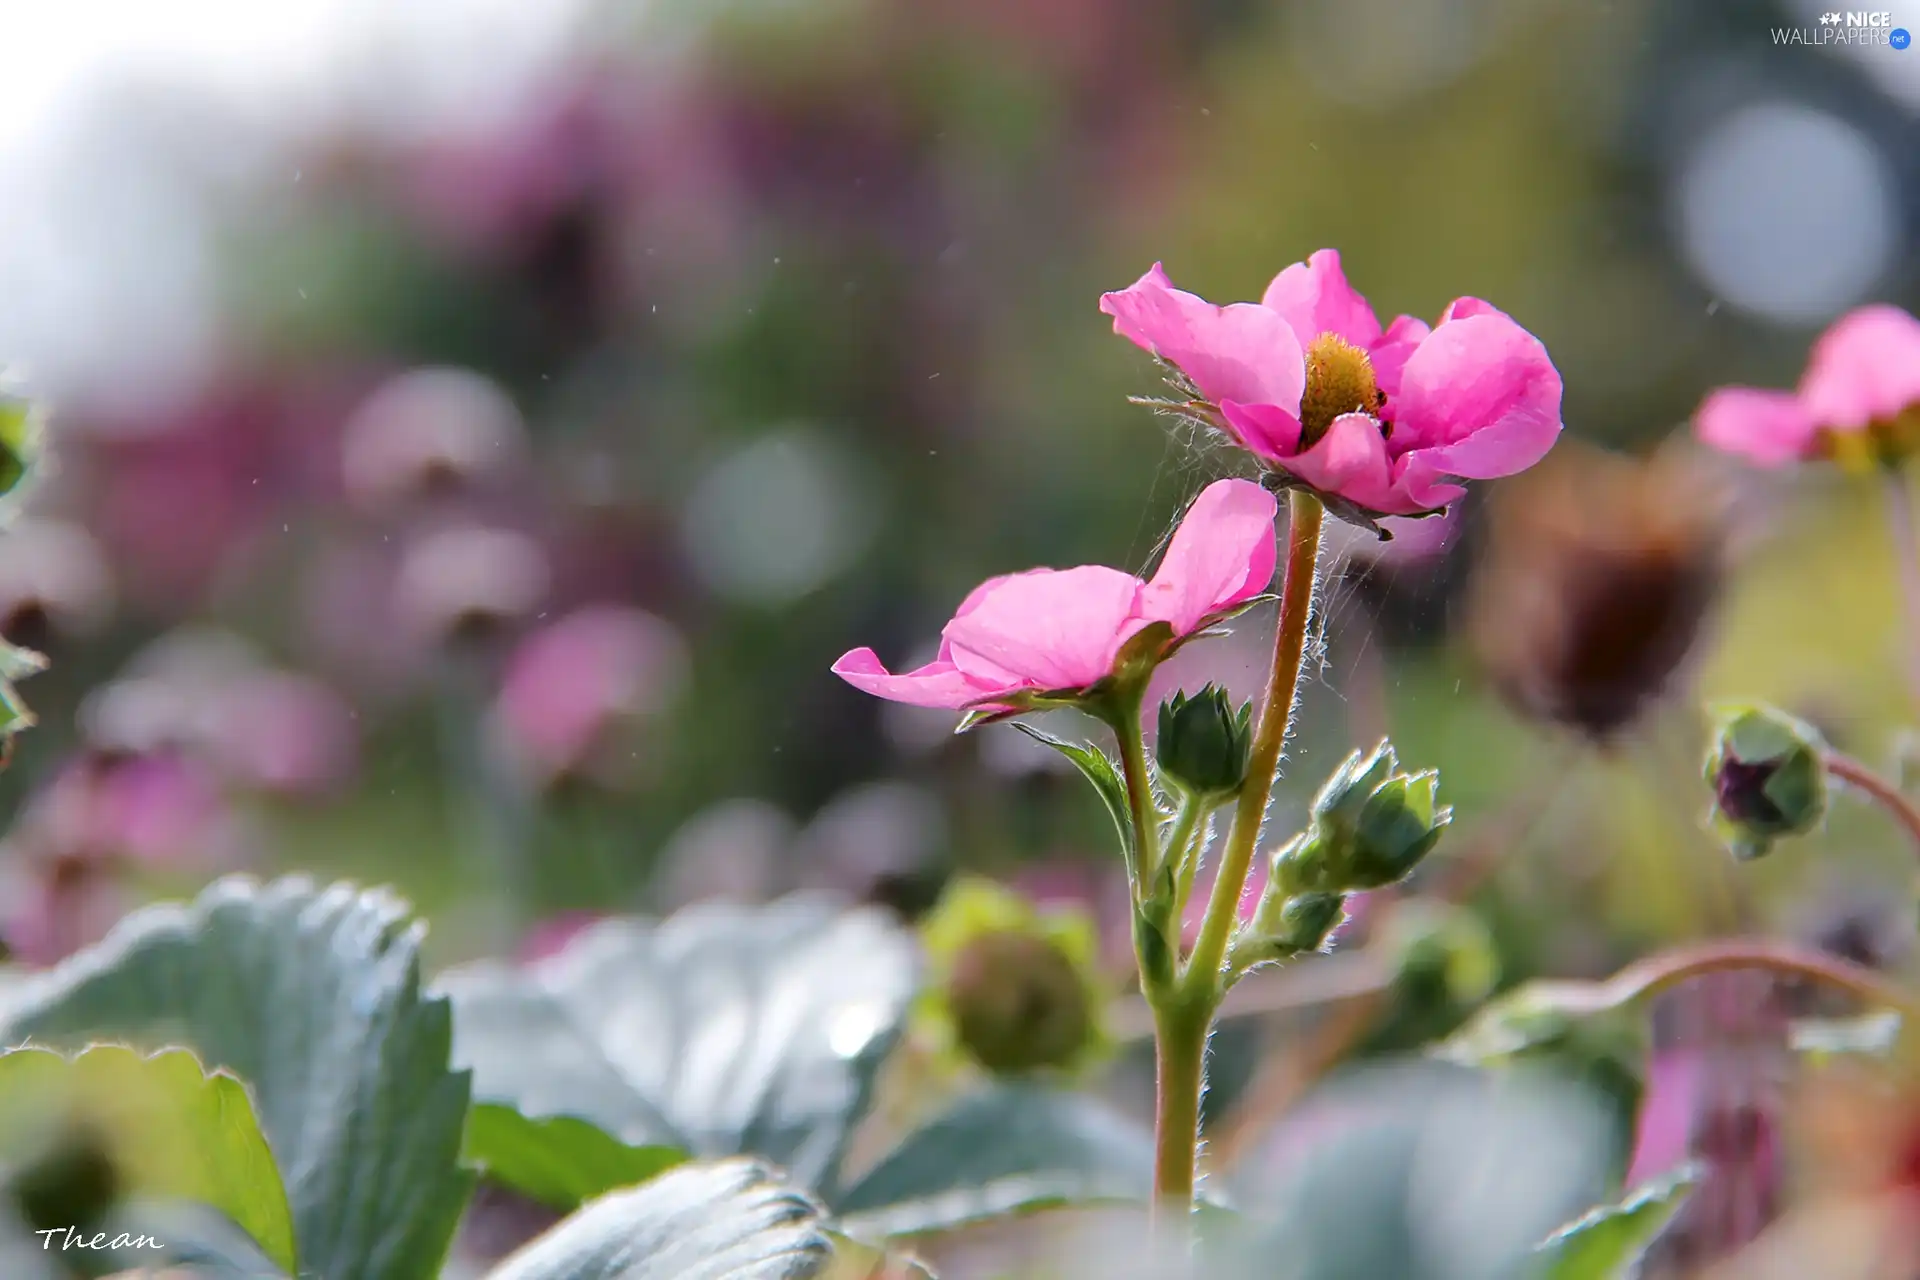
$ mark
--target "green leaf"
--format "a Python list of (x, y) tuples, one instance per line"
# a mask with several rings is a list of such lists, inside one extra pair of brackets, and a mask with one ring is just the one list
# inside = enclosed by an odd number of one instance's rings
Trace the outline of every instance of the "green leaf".
[[(0, 378), (0, 498), (13, 498), (27, 478), (39, 455), (44, 426), (33, 402), (8, 391), (5, 380)], [(0, 509), (10, 512), (14, 503)]]
[(1682, 1205), (1701, 1175), (1695, 1168), (1685, 1167), (1639, 1188), (1618, 1205), (1600, 1207), (1558, 1231), (1539, 1247), (1542, 1265), (1536, 1280), (1624, 1280), (1630, 1266)]
[(1095, 747), (1068, 742), (1054, 737), (1023, 721), (1016, 721), (1013, 726), (1029, 737), (1057, 751), (1075, 765), (1094, 786), (1113, 822), (1130, 859), (1134, 846), (1130, 803), (1124, 781), (1117, 767), (1109, 757)]
[(129, 1238), (124, 1247), (113, 1250), (114, 1264), (128, 1270), (165, 1266), (183, 1268), (196, 1280), (284, 1280), (290, 1273), (262, 1251), (252, 1237), (229, 1219), (203, 1205), (189, 1202), (137, 1200), (115, 1208), (110, 1220), (112, 1233)]
[(1153, 1149), (1150, 1133), (1085, 1096), (1031, 1085), (1000, 1084), (966, 1096), (936, 1120), (911, 1134), (832, 1205), (847, 1231), (858, 1238), (879, 1239), (941, 1231), (986, 1218), (1058, 1205), (1145, 1200), (1151, 1192)]
[(0, 1147), (19, 1157), (23, 1149), (47, 1150), (62, 1142), (74, 1125), (103, 1142), (121, 1192), (204, 1204), (222, 1213), (245, 1231), (283, 1272), (293, 1270), (295, 1257), (293, 1224), (280, 1175), (243, 1085), (230, 1074), (207, 1075), (193, 1054), (175, 1049), (149, 1057), (122, 1046), (96, 1046), (71, 1059), (41, 1049), (22, 1049), (0, 1055)]
[(474, 1179), (457, 1164), (470, 1087), (466, 1074), (449, 1069), (450, 1008), (420, 993), (418, 952), (424, 930), (401, 901), (385, 893), (338, 885), (322, 890), (300, 877), (266, 884), (235, 877), (212, 885), (190, 906), (160, 905), (131, 914), (102, 942), (28, 985), (8, 1024), (8, 1044), (32, 1039), (69, 1047), (108, 1037), (146, 1047), (188, 1045), (209, 1065), (228, 1068), (248, 1083), (286, 1184), (302, 1273), (359, 1280), (413, 1280), (434, 1273), (447, 1248)]
[(681, 1167), (637, 1188), (616, 1192), (594, 1201), (499, 1264), (487, 1280), (807, 1280), (819, 1276), (832, 1258), (832, 1244), (821, 1228), (817, 1208), (804, 1197), (777, 1184), (762, 1166), (743, 1159)]
[(1236, 1201), (1248, 1211), (1238, 1241), (1218, 1241), (1224, 1255), (1238, 1253), (1247, 1271), (1224, 1274), (1273, 1275), (1277, 1258), (1286, 1259), (1286, 1275), (1319, 1280), (1350, 1277), (1386, 1280), (1531, 1280), (1540, 1238), (1609, 1191), (1609, 1111), (1589, 1090), (1547, 1077), (1508, 1072), (1492, 1073), (1417, 1060), (1352, 1069), (1317, 1088), (1271, 1134), (1254, 1141), (1232, 1175)]
[(630, 1146), (585, 1120), (567, 1116), (529, 1118), (510, 1107), (492, 1102), (473, 1105), (468, 1118), (463, 1158), (495, 1180), (543, 1204), (568, 1213), (582, 1203), (610, 1191), (641, 1183), (686, 1160), (685, 1153), (676, 1146)]
[(706, 903), (660, 922), (634, 918), (601, 921), (576, 937), (563, 951), (525, 968), (486, 962), (444, 973), (437, 984), (455, 1003), (456, 1060), (473, 1069), (477, 1098), (509, 1104), (528, 1117), (576, 1116), (632, 1146), (673, 1146), (707, 1159), (740, 1154), (761, 1156), (787, 1169), (796, 1184), (831, 1196), (850, 1131), (867, 1110), (878, 1066), (896, 1041), (918, 979), (919, 957), (913, 938), (878, 910), (847, 911), (816, 898), (795, 897), (758, 908)]

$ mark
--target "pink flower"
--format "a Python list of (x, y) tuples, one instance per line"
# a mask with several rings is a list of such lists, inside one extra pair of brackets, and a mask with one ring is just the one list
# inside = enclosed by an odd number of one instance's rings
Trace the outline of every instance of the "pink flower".
[(1171, 541), (1157, 573), (1148, 581), (1105, 566), (1033, 570), (988, 580), (969, 595), (945, 629), (935, 660), (911, 672), (889, 673), (870, 648), (851, 650), (832, 669), (854, 687), (883, 698), (927, 707), (1013, 709), (1024, 695), (1072, 696), (1109, 676), (1125, 644), (1154, 623), (1167, 623), (1172, 635), (1163, 654), (1264, 590), (1273, 575), (1275, 499), (1259, 486), (1245, 480), (1223, 480), (1210, 485), (1193, 503)]
[(1878, 438), (1894, 431), (1898, 420), (1920, 405), (1920, 320), (1889, 304), (1860, 308), (1840, 318), (1814, 343), (1807, 368), (1795, 393), (1724, 386), (1709, 395), (1696, 414), (1697, 433), (1709, 444), (1767, 467), (1837, 455), (1870, 458), (1898, 442)]
[(1159, 263), (1127, 290), (1103, 295), (1100, 310), (1114, 317), (1114, 331), (1177, 367), (1201, 398), (1185, 406), (1199, 419), (1224, 431), (1267, 464), (1345, 507), (1382, 515), (1414, 515), (1441, 508), (1465, 492), (1455, 479), (1491, 479), (1516, 473), (1541, 460), (1559, 436), (1562, 382), (1542, 344), (1503, 313), (1481, 300), (1461, 297), (1448, 306), (1434, 327), (1402, 315), (1383, 329), (1367, 301), (1347, 284), (1336, 250), (1322, 250), (1276, 275), (1260, 303), (1219, 306), (1174, 288)]
[(684, 642), (671, 625), (643, 611), (622, 606), (604, 605), (584, 608), (530, 636), (513, 654), (492, 716), (509, 755), (535, 780), (543, 784), (589, 768), (616, 727), (663, 710), (684, 682), (689, 664)]

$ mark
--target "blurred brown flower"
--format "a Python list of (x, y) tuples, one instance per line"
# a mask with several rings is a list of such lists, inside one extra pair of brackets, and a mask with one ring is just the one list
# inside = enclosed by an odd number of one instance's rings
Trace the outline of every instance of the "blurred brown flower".
[(1476, 572), (1469, 616), (1470, 640), (1476, 656), (1504, 697), (1526, 714), (1570, 726), (1598, 743), (1615, 738), (1668, 689), (1693, 650), (1719, 590), (1726, 539), (1727, 495), (1692, 454), (1667, 448), (1646, 459), (1633, 459), (1567, 440), (1545, 463), (1510, 483), (1492, 502), (1488, 547)]

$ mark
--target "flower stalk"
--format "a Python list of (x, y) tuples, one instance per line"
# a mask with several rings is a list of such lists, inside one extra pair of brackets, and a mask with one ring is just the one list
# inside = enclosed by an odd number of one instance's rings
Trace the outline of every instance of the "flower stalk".
[(1898, 823), (1920, 853), (1920, 809), (1892, 783), (1861, 762), (1840, 752), (1829, 750), (1824, 755), (1825, 768), (1831, 777), (1857, 789), (1874, 801)]
[(1156, 1227), (1173, 1217), (1183, 1224), (1192, 1210), (1206, 1043), (1225, 988), (1222, 968), (1292, 719), (1313, 604), (1324, 510), (1314, 495), (1297, 489), (1292, 493), (1288, 537), (1271, 676), (1259, 708), (1246, 779), (1236, 798), (1234, 816), (1198, 938), (1191, 957), (1173, 990), (1146, 992), (1154, 1014), (1157, 1059), (1154, 1210)]

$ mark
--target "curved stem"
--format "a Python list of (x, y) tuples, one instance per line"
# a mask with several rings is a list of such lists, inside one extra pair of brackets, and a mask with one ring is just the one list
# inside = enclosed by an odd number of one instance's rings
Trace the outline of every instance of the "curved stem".
[(1292, 717), (1315, 586), (1323, 509), (1317, 498), (1297, 490), (1292, 494), (1288, 543), (1271, 675), (1261, 706), (1246, 775), (1192, 959), (1172, 992), (1147, 992), (1154, 1016), (1157, 1068), (1153, 1221), (1156, 1229), (1176, 1213), (1183, 1228), (1192, 1208), (1206, 1045), (1212, 1022), (1223, 994), (1221, 969)]
[(1236, 802), (1233, 821), (1189, 968), (1189, 983), (1213, 994), (1210, 1003), (1217, 1003), (1222, 966), (1288, 734), (1291, 726), (1311, 611), (1324, 509), (1317, 498), (1298, 489), (1292, 492), (1289, 538), (1270, 681), (1262, 701), (1245, 782)]
[(1920, 542), (1916, 541), (1916, 524), (1913, 505), (1905, 473), (1897, 467), (1886, 470), (1886, 498), (1888, 521), (1895, 545), (1896, 560), (1906, 614), (1907, 634), (1903, 647), (1910, 687), (1915, 697), (1920, 698), (1920, 646), (1920, 608)]
[(1772, 940), (1735, 938), (1700, 943), (1651, 956), (1630, 965), (1592, 987), (1592, 995), (1571, 1003), (1597, 1010), (1617, 1007), (1649, 997), (1697, 976), (1726, 970), (1757, 969), (1798, 977), (1846, 990), (1871, 1003), (1899, 1010), (1908, 1017), (1920, 1016), (1920, 999), (1874, 971), (1818, 950)]
[(1832, 777), (1859, 789), (1895, 818), (1920, 852), (1920, 809), (1889, 781), (1859, 761), (1842, 753), (1829, 750), (1824, 757), (1827, 771)]

